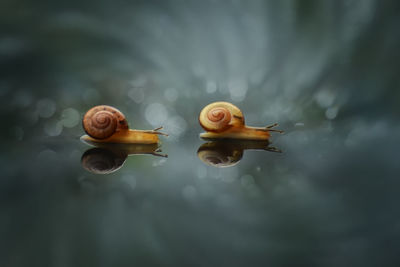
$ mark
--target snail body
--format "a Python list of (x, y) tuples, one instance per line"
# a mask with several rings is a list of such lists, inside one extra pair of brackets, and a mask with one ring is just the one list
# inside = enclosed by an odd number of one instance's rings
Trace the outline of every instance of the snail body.
[(162, 127), (157, 128), (153, 130), (137, 130), (129, 129), (128, 123), (124, 115), (117, 109), (113, 107), (105, 105), (99, 105), (101, 106), (96, 106), (87, 111), (82, 120), (83, 127), (87, 135), (82, 136), (81, 139), (88, 142), (105, 143), (114, 143), (137, 144), (151, 144), (158, 143), (159, 141), (158, 135), (168, 135), (159, 131)]
[(270, 132), (273, 131), (282, 133), (283, 131), (271, 129), (279, 124), (276, 123), (265, 127), (253, 127), (245, 125), (245, 120), (243, 115), (239, 108), (232, 104), (227, 102), (215, 102), (204, 107), (200, 113), (199, 118), (200, 125), (207, 131), (204, 133), (200, 134), (200, 137), (206, 139), (234, 139), (257, 140), (268, 140), (270, 137)]
[(140, 130), (135, 130), (129, 129), (125, 131), (118, 131), (116, 132), (112, 135), (111, 136), (104, 139), (99, 139), (86, 135), (85, 135), (80, 138), (84, 141), (98, 143), (112, 143), (135, 144), (151, 144), (158, 143), (159, 139), (156, 133), (152, 133), (151, 131), (148, 132)]

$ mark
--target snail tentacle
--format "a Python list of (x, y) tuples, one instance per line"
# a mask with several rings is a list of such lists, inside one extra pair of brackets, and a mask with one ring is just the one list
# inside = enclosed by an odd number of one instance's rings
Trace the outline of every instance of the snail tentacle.
[(163, 126), (156, 128), (152, 130), (142, 130), (142, 132), (146, 133), (159, 134), (157, 135), (169, 136), (168, 134), (160, 131), (159, 130), (163, 129)]
[(271, 129), (274, 127), (278, 126), (278, 123), (273, 123), (275, 124), (272, 124), (268, 126), (264, 127), (269, 131), (271, 131), (280, 133), (284, 133), (284, 132), (283, 130)]

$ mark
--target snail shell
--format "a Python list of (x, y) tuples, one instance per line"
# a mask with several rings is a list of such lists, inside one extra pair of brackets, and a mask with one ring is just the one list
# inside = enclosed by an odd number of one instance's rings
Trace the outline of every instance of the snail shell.
[(235, 165), (239, 162), (243, 155), (243, 149), (239, 149), (234, 146), (232, 146), (228, 143), (211, 142), (201, 145), (197, 153), (200, 160), (209, 165), (215, 167), (221, 168), (230, 167)]
[(123, 153), (117, 153), (113, 151), (103, 148), (93, 148), (88, 150), (83, 154), (81, 159), (81, 163), (84, 168), (90, 172), (97, 174), (109, 174), (116, 171), (122, 167), (127, 155)]
[(239, 108), (232, 104), (227, 102), (215, 102), (210, 104), (203, 108), (204, 109), (200, 112), (199, 119), (200, 124), (206, 131), (213, 132), (222, 132), (234, 126), (244, 126), (244, 117), (242, 113)]
[(104, 105), (99, 105), (101, 106), (96, 106), (87, 111), (82, 121), (84, 130), (90, 136), (97, 139), (104, 139), (109, 137), (117, 131), (124, 130), (128, 130), (128, 124), (126, 119), (124, 115), (117, 109), (113, 107)]

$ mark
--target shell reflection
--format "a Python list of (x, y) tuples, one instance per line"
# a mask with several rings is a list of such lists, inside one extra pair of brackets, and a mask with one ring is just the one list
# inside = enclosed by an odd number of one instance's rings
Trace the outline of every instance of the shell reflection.
[(221, 168), (234, 166), (241, 160), (243, 156), (244, 150), (249, 149), (258, 150), (262, 150), (274, 152), (281, 152), (278, 148), (272, 147), (268, 141), (254, 141), (225, 140), (221, 141), (211, 141), (203, 144), (198, 148), (197, 154), (200, 160), (209, 165), (215, 167)]
[(88, 150), (82, 155), (81, 162), (83, 167), (90, 172), (97, 174), (108, 174), (116, 171), (122, 167), (127, 157), (126, 154), (116, 152), (108, 149), (102, 148), (93, 148)]
[(140, 144), (130, 145), (108, 144), (105, 144), (92, 148), (84, 152), (81, 159), (81, 163), (84, 169), (95, 174), (109, 174), (114, 172), (118, 170), (122, 167), (126, 160), (129, 155), (143, 155), (147, 154), (162, 157), (167, 157), (167, 154), (160, 154), (161, 150), (157, 144), (152, 144), (146, 145)]

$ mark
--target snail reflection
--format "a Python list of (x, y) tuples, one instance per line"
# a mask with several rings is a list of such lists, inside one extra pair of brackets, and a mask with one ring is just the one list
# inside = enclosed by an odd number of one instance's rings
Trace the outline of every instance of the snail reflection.
[(238, 140), (223, 140), (219, 141), (211, 141), (203, 144), (198, 148), (197, 154), (200, 160), (209, 165), (220, 168), (229, 167), (236, 165), (243, 157), (244, 150), (261, 150), (280, 153), (281, 151), (274, 147), (270, 146), (269, 141), (260, 141)]
[[(81, 162), (83, 168), (90, 172), (97, 174), (109, 174), (114, 172), (118, 170), (122, 167), (126, 160), (128, 156), (133, 155), (150, 155), (162, 157), (169, 157), (165, 154), (161, 154), (161, 150), (157, 144), (132, 144), (128, 145), (108, 144), (96, 144), (96, 147), (88, 150), (82, 155)], [(86, 140), (82, 140), (89, 144), (93, 145), (94, 144)]]

